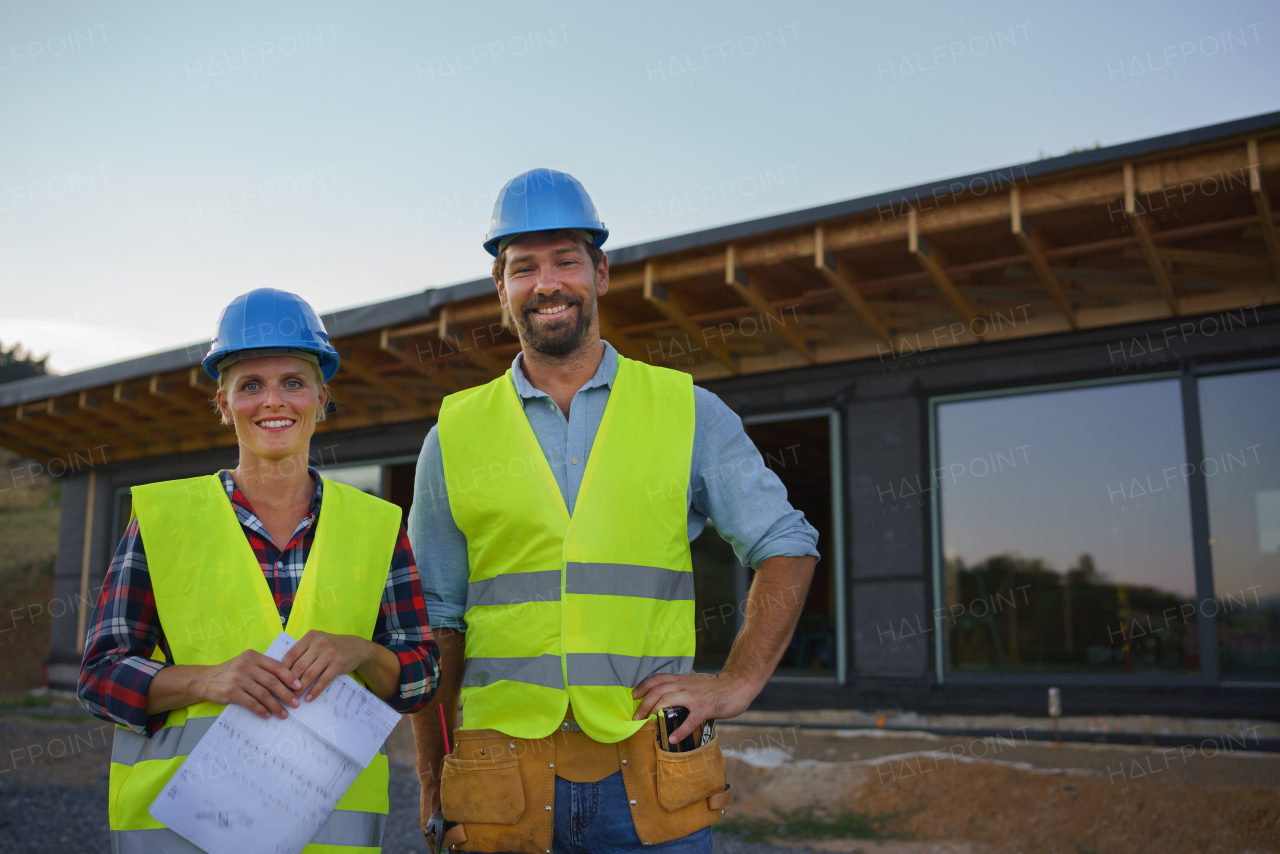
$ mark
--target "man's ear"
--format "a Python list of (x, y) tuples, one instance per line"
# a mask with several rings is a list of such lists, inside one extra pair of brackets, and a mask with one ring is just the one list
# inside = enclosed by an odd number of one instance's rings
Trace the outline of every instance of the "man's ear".
[(507, 298), (505, 283), (494, 277), (495, 284), (498, 294), (501, 306), (509, 311), (510, 309)]
[(609, 282), (609, 266), (607, 254), (602, 253), (601, 258), (596, 270), (597, 277), (596, 286), (596, 292), (598, 296), (602, 296), (607, 293)]

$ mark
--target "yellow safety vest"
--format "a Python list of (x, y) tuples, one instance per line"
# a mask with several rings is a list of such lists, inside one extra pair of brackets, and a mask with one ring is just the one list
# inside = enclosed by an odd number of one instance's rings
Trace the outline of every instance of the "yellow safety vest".
[[(280, 617), (261, 567), (245, 536), (218, 474), (133, 487), (132, 494), (160, 621), (176, 664), (209, 665), (222, 663), (250, 648), (263, 653), (281, 630)], [(372, 638), (400, 523), (400, 508), (345, 485), (325, 479), (319, 523), (285, 631), (299, 639), (312, 629)], [(190, 844), (150, 816), (148, 808), (224, 707), (204, 702), (170, 711), (164, 727), (148, 738), (117, 725), (110, 767), (109, 817), (113, 854), (193, 850)], [(304, 852), (336, 854), (379, 852), (389, 806), (387, 756), (380, 752), (350, 787)], [(164, 658), (158, 648), (152, 658)]]
[(614, 743), (632, 735), (644, 722), (630, 719), (639, 705), (630, 692), (654, 673), (691, 673), (695, 648), (694, 585), (687, 531), (687, 499), (695, 421), (693, 387), (689, 375), (619, 357), (617, 373), (586, 467), (572, 516), (546, 462), (508, 373), (485, 385), (445, 397), (439, 416), (438, 430), (451, 513), (467, 540), (469, 568), (466, 620), (465, 669), (461, 694), (467, 729), (494, 729), (521, 738), (544, 738), (559, 726), (570, 702), (583, 731), (599, 742)]

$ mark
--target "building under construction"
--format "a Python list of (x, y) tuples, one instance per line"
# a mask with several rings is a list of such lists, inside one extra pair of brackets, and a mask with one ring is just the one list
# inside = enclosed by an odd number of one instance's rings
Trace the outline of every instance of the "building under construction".
[[(1280, 112), (663, 239), (610, 252), (611, 284), (599, 307), (601, 335), (628, 357), (685, 371), (738, 412), (762, 455), (821, 534), (822, 559), (791, 646), (757, 708), (903, 708), (926, 711), (1043, 713), (1046, 686), (1060, 687), (1065, 714), (1154, 713), (1276, 719), (1280, 701), (1280, 242), (1272, 206), (1280, 197)], [(43, 376), (0, 386), (0, 443), (34, 461), (18, 478), (47, 473), (64, 480), (56, 595), (65, 602), (93, 601), (130, 514), (130, 486), (236, 466), (236, 439), (210, 409), (213, 387), (198, 367), (205, 343), (67, 375)], [(489, 278), (483, 278), (324, 316), (343, 363), (334, 388), (341, 405), (316, 431), (311, 457), (324, 474), (410, 507), (416, 455), (444, 396), (505, 372), (520, 346)], [(724, 662), (752, 575), (711, 529), (694, 541), (700, 669)], [(48, 679), (54, 688), (74, 687), (89, 617), (82, 606), (56, 613)]]

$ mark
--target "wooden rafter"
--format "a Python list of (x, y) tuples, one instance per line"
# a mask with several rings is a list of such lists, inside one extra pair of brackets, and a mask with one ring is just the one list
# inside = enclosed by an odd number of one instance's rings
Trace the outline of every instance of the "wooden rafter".
[[(383, 329), (380, 335), (379, 349), (403, 363), (411, 367), (430, 381), (440, 386), (445, 394), (459, 391), (469, 386), (469, 384), (456, 378), (446, 369), (440, 370), (433, 364), (409, 354), (404, 345), (404, 336), (391, 336), (392, 329)], [(437, 325), (433, 322), (431, 331), (434, 332)]]
[[(56, 398), (51, 398), (47, 404), (48, 415), (55, 417), (50, 420), (72, 427), (81, 427), (102, 436), (118, 447), (129, 446), (145, 449), (156, 441), (148, 432), (121, 427), (110, 419), (101, 417), (99, 413), (89, 407), (74, 406)], [(64, 418), (73, 414), (77, 416), (72, 425)], [(87, 392), (81, 392), (77, 397), (84, 397)]]
[(1272, 215), (1270, 201), (1262, 181), (1257, 139), (1251, 138), (1247, 140), (1246, 159), (1248, 164), (1250, 183), (1250, 190), (1259, 218), (1260, 229), (1270, 262), (1274, 282), (1280, 285), (1280, 239)]
[(0, 417), (0, 444), (42, 464), (46, 464), (56, 457), (59, 449), (55, 446), (46, 448), (49, 443), (47, 437), (35, 435), (28, 431), (19, 428), (6, 418)]
[(197, 365), (188, 369), (188, 386), (198, 392), (205, 392), (212, 396), (217, 390), (217, 383), (206, 374), (201, 366)]
[(891, 333), (888, 326), (855, 286), (847, 264), (842, 264), (826, 247), (826, 238), (825, 229), (820, 226), (815, 230), (814, 249), (814, 260), (816, 269), (834, 289), (871, 327), (879, 338), (892, 347)]
[(750, 276), (746, 270), (738, 266), (735, 254), (735, 246), (731, 244), (726, 247), (725, 256), (725, 283), (745, 302), (762, 314), (761, 323), (771, 325), (776, 324), (792, 347), (813, 365), (817, 363), (816, 355), (796, 323), (788, 323), (779, 312), (776, 316), (770, 302), (751, 281)]
[(682, 307), (675, 303), (667, 288), (654, 277), (654, 265), (650, 262), (645, 265), (644, 299), (656, 307), (671, 321), (681, 328), (696, 341), (691, 341), (691, 346), (704, 347), (708, 350), (726, 367), (733, 373), (740, 373), (741, 369), (736, 360), (722, 344), (708, 339), (704, 333), (704, 329), (692, 320)]
[(156, 374), (149, 377), (148, 393), (209, 422), (210, 426), (214, 426), (216, 416), (208, 401), (188, 386), (170, 382), (160, 375)]
[(372, 363), (353, 350), (342, 354), (342, 367), (354, 374), (363, 381), (379, 390), (398, 402), (425, 415), (430, 415), (428, 407), (419, 402), (416, 395), (374, 370)]
[[(1270, 270), (1270, 263), (1267, 255), (1258, 255), (1198, 250), (1163, 247), (1157, 246), (1157, 254), (1164, 262), (1233, 269), (1256, 270)], [(1135, 247), (1122, 251), (1122, 257), (1145, 259), (1142, 249)]]
[(961, 294), (944, 268), (944, 261), (938, 257), (940, 253), (933, 247), (925, 236), (919, 233), (918, 214), (914, 209), (909, 212), (908, 233), (908, 251), (926, 272), (930, 278), (965, 321), (972, 333), (979, 338), (983, 337), (975, 332), (972, 325), (977, 315)]
[(345, 394), (345, 387), (339, 387), (336, 391), (331, 389), (332, 401), (335, 405), (333, 412), (328, 414), (326, 421), (317, 423), (317, 429), (323, 427), (327, 430), (340, 429), (335, 427), (333, 423), (336, 420), (348, 420), (353, 417), (377, 420), (371, 408), (356, 396)]
[(1021, 210), (1020, 188), (1015, 186), (1010, 191), (1011, 228), (1013, 234), (1047, 290), (1068, 322), (1072, 329), (1079, 329), (1079, 323), (1074, 310), (1063, 288), (1045, 256), (1043, 243)]
[(49, 414), (49, 400), (25, 404), (19, 404), (16, 409), (16, 419), (19, 425), (49, 435), (67, 448), (73, 448), (98, 439), (107, 439), (109, 444), (115, 441), (100, 431), (93, 431), (85, 425), (76, 425), (84, 427), (84, 432), (78, 432), (72, 428), (56, 421)]
[(137, 414), (97, 395), (88, 391), (81, 391), (78, 396), (78, 408), (83, 411), (90, 412), (97, 418), (109, 425), (111, 429), (123, 431), (119, 435), (128, 436), (136, 432), (144, 440), (160, 442), (171, 442), (172, 438), (151, 424), (138, 421)]
[(1138, 207), (1133, 163), (1125, 163), (1123, 167), (1124, 193), (1124, 208), (1127, 219), (1141, 249), (1150, 271), (1155, 279), (1161, 295), (1172, 314), (1178, 315), (1178, 301), (1165, 262), (1160, 258), (1146, 220), (1146, 213)]
[[(1165, 230), (1155, 235), (1161, 242), (1200, 238), (1234, 232), (1256, 224), (1257, 216), (1252, 215)], [(1117, 237), (1085, 243), (1057, 246), (1044, 252), (1049, 260), (1055, 262), (1121, 251), (1138, 245), (1135, 237)], [(875, 296), (901, 288), (928, 284), (931, 280), (927, 272), (921, 271), (862, 280), (846, 272), (851, 281), (856, 280), (859, 293), (866, 295), (875, 308)], [(1025, 263), (1026, 256), (1020, 252), (1016, 255), (1000, 256), (946, 267), (948, 275), (967, 276), (1002, 270), (1012, 265), (1019, 266)], [(717, 323), (750, 313), (751, 309), (745, 306), (733, 306), (690, 314), (692, 320), (700, 324)], [(818, 307), (841, 299), (840, 293), (833, 287), (813, 289), (804, 292), (800, 299), (806, 307)], [(671, 322), (664, 320), (635, 322), (619, 328), (626, 334), (634, 336), (665, 327)], [(878, 302), (880, 314), (890, 307), (898, 310), (917, 311), (922, 304), (912, 301)], [(840, 261), (842, 271), (847, 271), (843, 257)], [(1106, 325), (1094, 320), (1089, 326)], [(1061, 278), (1064, 270), (1055, 268)], [(1239, 294), (1254, 293), (1250, 289)]]
[(438, 320), (424, 323), (419, 323), (404, 327), (387, 327), (381, 333), (387, 341), (424, 334), (437, 334), (438, 328)]
[(190, 419), (175, 415), (159, 403), (157, 399), (148, 394), (139, 392), (123, 383), (117, 383), (112, 390), (112, 400), (117, 404), (166, 424), (184, 439), (193, 439), (200, 438), (202, 433)]
[[(441, 308), (438, 316), (439, 324), (439, 338), (457, 348), (460, 355), (465, 353), (475, 362), (487, 370), (491, 375), (502, 376), (510, 365), (475, 344), (468, 345), (465, 340), (465, 332), (461, 319), (449, 305)], [(498, 303), (498, 316), (501, 316), (501, 307)]]
[(634, 360), (648, 362), (647, 354), (641, 352), (640, 344), (633, 340), (618, 329), (608, 318), (597, 301), (597, 317), (601, 336), (611, 344), (623, 355)]

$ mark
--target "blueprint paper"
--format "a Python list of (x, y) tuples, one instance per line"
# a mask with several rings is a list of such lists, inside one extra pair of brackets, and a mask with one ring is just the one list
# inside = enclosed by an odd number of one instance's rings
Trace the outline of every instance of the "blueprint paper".
[[(209, 854), (246, 854), (250, 852), (297, 854), (307, 845), (362, 769), (373, 759), (400, 715), (348, 676), (337, 678), (315, 701), (288, 710), (288, 719), (262, 719), (240, 706), (228, 705), (151, 805), (150, 815)], [(295, 641), (282, 631), (266, 654), (280, 660)]]
[[(289, 709), (289, 716), (363, 767), (367, 767), (384, 743), (402, 716), (349, 676), (344, 675), (333, 680), (320, 696), (309, 702), (303, 700), (298, 709)], [(280, 661), (296, 642), (287, 634), (282, 632), (264, 654)]]

